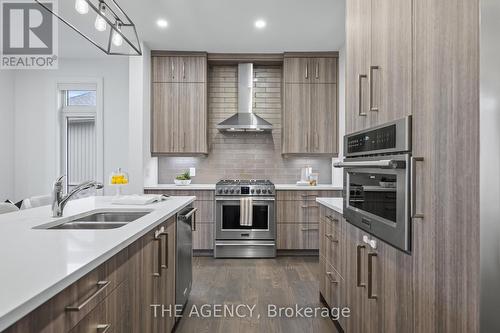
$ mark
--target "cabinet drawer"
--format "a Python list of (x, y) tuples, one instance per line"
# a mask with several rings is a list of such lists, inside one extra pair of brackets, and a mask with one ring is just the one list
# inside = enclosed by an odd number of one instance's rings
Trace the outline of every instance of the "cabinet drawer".
[(325, 259), (328, 264), (333, 266), (337, 271), (338, 273), (343, 274), (343, 260), (345, 255), (344, 250), (345, 245), (344, 234), (330, 222), (323, 222), (325, 225), (325, 234), (321, 236), (324, 240)]
[(193, 250), (200, 250), (213, 249), (213, 241), (214, 223), (200, 223), (196, 225), (196, 229), (193, 233)]
[(307, 209), (307, 202), (295, 201), (276, 201), (276, 219), (278, 224), (283, 223), (307, 223), (308, 221), (307, 214), (309, 209)]
[[(325, 268), (324, 273), (325, 295), (323, 295), (327, 303), (330, 308), (336, 308), (343, 309), (345, 301), (346, 283), (342, 278), (335, 270), (332, 266), (327, 263), (324, 263)], [(340, 317), (339, 320), (340, 325), (343, 326), (344, 318)]]
[(101, 302), (70, 331), (72, 333), (114, 333), (130, 332), (129, 319), (129, 305), (130, 303), (128, 295), (128, 282), (127, 280), (122, 283)]
[(215, 191), (211, 190), (165, 190), (158, 189), (160, 190), (144, 190), (145, 195), (146, 194), (164, 194), (172, 196), (196, 196), (196, 200), (199, 201), (213, 201), (214, 197)]
[(298, 190), (277, 190), (276, 193), (276, 201), (299, 201), (304, 200), (311, 201), (315, 201), (317, 197), (342, 197), (342, 192), (333, 190), (302, 190), (304, 191)]
[(278, 249), (287, 250), (316, 249), (319, 247), (318, 242), (319, 226), (312, 224), (277, 224), (277, 245)]
[(125, 249), (100, 266), (83, 277), (65, 289), (48, 301), (30, 313), (5, 331), (10, 333), (15, 332), (23, 333), (28, 332), (67, 332), (81, 320), (117, 287), (121, 283), (125, 280), (128, 273), (128, 249)]

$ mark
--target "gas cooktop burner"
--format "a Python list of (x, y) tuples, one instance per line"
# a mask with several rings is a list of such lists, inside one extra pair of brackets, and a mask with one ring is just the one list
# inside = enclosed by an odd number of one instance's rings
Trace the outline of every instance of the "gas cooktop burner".
[(244, 196), (274, 196), (274, 184), (269, 180), (220, 180), (216, 185), (216, 194), (219, 195)]
[(269, 180), (231, 180), (227, 179), (229, 180), (222, 180), (217, 183), (217, 185), (273, 185), (273, 183)]

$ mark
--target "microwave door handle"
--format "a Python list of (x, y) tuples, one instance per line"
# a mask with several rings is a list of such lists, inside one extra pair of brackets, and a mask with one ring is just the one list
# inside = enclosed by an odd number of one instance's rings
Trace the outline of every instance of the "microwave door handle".
[(332, 165), (336, 168), (374, 168), (395, 169), (400, 167), (400, 165), (401, 161), (389, 160), (379, 160), (377, 161), (367, 161), (345, 162), (341, 162), (335, 163)]

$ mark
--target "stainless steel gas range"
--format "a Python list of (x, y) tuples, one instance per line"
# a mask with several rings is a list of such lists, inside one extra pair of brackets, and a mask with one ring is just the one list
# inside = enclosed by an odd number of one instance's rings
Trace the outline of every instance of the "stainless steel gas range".
[[(276, 256), (276, 234), (275, 211), (275, 191), (274, 184), (268, 180), (222, 180), (216, 184), (216, 213), (214, 258), (271, 258)], [(251, 204), (251, 225), (242, 225), (240, 218), (241, 204), (245, 205), (243, 198), (247, 199), (247, 204)]]

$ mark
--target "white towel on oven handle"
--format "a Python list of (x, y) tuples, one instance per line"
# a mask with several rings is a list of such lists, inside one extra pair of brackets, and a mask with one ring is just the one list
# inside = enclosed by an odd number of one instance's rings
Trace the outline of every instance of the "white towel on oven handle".
[(240, 201), (240, 226), (252, 226), (253, 224), (253, 200), (252, 196), (247, 198), (241, 198)]

